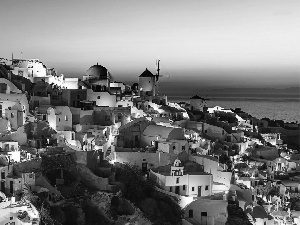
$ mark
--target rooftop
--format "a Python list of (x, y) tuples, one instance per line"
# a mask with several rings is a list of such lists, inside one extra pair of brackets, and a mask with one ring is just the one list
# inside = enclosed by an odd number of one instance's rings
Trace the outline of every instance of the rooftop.
[[(209, 173), (204, 172), (203, 167), (202, 165), (196, 163), (191, 161), (187, 161), (184, 165), (183, 175), (209, 175)], [(154, 171), (152, 172), (158, 173), (165, 176), (171, 176), (171, 166), (174, 166), (170, 164), (168, 165), (162, 166), (155, 168), (151, 169)]]
[(155, 77), (155, 75), (153, 75), (146, 67), (145, 71), (138, 77)]

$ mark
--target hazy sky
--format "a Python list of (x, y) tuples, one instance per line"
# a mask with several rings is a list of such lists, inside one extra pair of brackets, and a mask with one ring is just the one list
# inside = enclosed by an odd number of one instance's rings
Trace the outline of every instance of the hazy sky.
[(23, 58), (38, 58), (49, 67), (53, 67), (68, 77), (74, 76), (81, 77), (91, 65), (98, 63), (108, 68), (116, 80), (123, 81), (130, 80), (134, 81), (148, 67), (154, 74), (155, 70), (155, 61), (158, 56), (161, 60), (161, 72), (170, 75), (169, 81), (197, 81), (199, 85), (218, 86), (299, 86), (300, 66), (300, 0), (197, 0), (193, 1), (173, 0), (164, 1), (124, 0), (103, 1), (95, 0), (54, 0), (50, 1), (34, 0), (0, 0), (1, 33), (0, 38), (0, 57), (10, 58), (13, 51), (15, 57), (20, 57), (23, 51)]

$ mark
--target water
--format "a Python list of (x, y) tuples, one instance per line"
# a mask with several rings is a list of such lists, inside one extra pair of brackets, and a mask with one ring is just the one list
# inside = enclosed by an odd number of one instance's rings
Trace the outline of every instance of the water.
[[(300, 122), (300, 103), (298, 98), (281, 99), (275, 98), (256, 98), (234, 97), (221, 97), (217, 98), (210, 98), (212, 99), (206, 102), (208, 107), (220, 106), (226, 108), (241, 108), (245, 112), (249, 113), (250, 115), (259, 119), (266, 117), (272, 119), (282, 120), (286, 122), (296, 122), (296, 121)], [(182, 101), (189, 102), (189, 99), (184, 97), (171, 97), (171, 96), (167, 98), (172, 102), (178, 102)]]

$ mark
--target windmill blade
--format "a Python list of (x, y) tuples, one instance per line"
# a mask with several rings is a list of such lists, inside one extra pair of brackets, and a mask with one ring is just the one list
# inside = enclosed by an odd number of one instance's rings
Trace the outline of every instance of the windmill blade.
[(170, 75), (168, 74), (162, 74), (164, 75), (159, 75), (160, 78), (167, 78), (162, 80), (161, 79), (160, 83), (166, 82), (170, 77)]

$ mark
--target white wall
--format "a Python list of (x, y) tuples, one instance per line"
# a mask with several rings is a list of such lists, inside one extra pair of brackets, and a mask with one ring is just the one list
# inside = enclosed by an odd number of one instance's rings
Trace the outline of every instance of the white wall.
[(78, 78), (65, 78), (65, 80), (64, 85), (66, 89), (78, 89)]
[(94, 92), (93, 90), (89, 89), (87, 91), (87, 101), (95, 101), (97, 106), (101, 106), (116, 107), (116, 103), (117, 103), (116, 99), (116, 95), (111, 95), (110, 93), (106, 92)]

